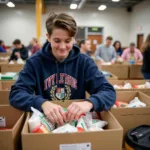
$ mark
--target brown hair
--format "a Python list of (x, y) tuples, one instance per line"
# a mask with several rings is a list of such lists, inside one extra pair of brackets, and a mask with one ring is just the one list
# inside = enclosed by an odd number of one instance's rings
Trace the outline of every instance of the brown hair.
[(144, 52), (149, 46), (150, 48), (150, 35), (149, 33), (145, 41), (142, 46), (141, 51)]
[(135, 46), (135, 44), (136, 43), (132, 42), (131, 41), (130, 46)]
[(17, 40), (14, 40), (13, 44), (16, 45), (22, 44), (21, 43), (20, 39), (15, 39)]
[(111, 40), (112, 41), (113, 40), (112, 36), (109, 36), (105, 39), (107, 40)]
[(69, 32), (69, 36), (72, 37), (74, 37), (76, 35), (77, 31), (77, 26), (76, 22), (73, 17), (70, 16), (64, 13), (57, 14), (55, 13), (51, 13), (47, 19), (46, 22), (46, 28), (49, 35), (51, 35), (54, 28), (59, 28), (67, 30)]

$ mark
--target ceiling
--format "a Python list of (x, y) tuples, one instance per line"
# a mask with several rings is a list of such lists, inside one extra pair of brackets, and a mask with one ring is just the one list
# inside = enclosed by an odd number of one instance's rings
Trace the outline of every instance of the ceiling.
[[(141, 2), (145, 0), (120, 0), (120, 2), (112, 2), (112, 0), (44, 0), (45, 5), (46, 4), (50, 4), (65, 5), (67, 6), (71, 4), (71, 3), (75, 3), (79, 5), (80, 4), (81, 6), (81, 8), (84, 7), (96, 7), (96, 9), (99, 5), (104, 4), (108, 6), (106, 7), (123, 7), (127, 8), (132, 7)], [(17, 4), (17, 3), (28, 4), (33, 4), (37, 1), (35, 0), (12, 0), (13, 2)], [(82, 3), (84, 4), (82, 5), (81, 5)]]

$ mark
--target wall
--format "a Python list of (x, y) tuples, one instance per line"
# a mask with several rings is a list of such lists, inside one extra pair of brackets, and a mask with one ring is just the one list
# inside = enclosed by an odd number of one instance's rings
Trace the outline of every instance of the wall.
[[(106, 10), (102, 12), (93, 9), (71, 10), (70, 11), (68, 7), (56, 6), (47, 6), (46, 8), (46, 12), (47, 13), (42, 16), (42, 35), (41, 40), (44, 41), (46, 32), (45, 29), (45, 20), (49, 13), (54, 11), (57, 12), (66, 12), (73, 16), (76, 19), (78, 26), (93, 26), (104, 27), (104, 37), (110, 35), (114, 37), (114, 40), (119, 40), (121, 41), (123, 46), (127, 46), (129, 42), (129, 38), (130, 18), (130, 13), (126, 12), (126, 9), (122, 8), (109, 8)], [(15, 8), (8, 8), (8, 7), (4, 5), (0, 5), (0, 39), (3, 39), (7, 45), (11, 45), (12, 41), (16, 38), (20, 38), (23, 42), (23, 43), (28, 44), (31, 38), (36, 36), (36, 29), (35, 10), (35, 6), (33, 5), (18, 5), (17, 4)]]
[[(137, 45), (137, 34), (144, 34), (144, 40), (148, 34), (149, 32), (150, 34), (150, 0), (145, 0), (147, 1), (144, 1), (135, 6), (131, 15), (130, 31), (129, 38), (130, 36), (130, 42), (135, 42)], [(142, 29), (140, 31), (138, 28), (139, 25)]]

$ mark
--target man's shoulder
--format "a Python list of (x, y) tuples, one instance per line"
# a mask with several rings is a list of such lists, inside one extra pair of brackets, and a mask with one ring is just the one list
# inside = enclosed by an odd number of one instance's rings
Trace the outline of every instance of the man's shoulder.
[(104, 44), (100, 44), (96, 47), (99, 49), (104, 48), (106, 46)]

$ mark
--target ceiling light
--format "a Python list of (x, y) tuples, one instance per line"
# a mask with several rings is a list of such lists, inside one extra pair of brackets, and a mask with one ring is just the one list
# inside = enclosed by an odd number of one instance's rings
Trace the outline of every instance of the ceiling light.
[(70, 9), (77, 9), (77, 4), (71, 4), (70, 7)]
[(104, 10), (108, 7), (105, 5), (100, 5), (98, 8), (98, 10)]
[(7, 5), (9, 7), (15, 7), (15, 4), (11, 2), (8, 2)]
[(111, 0), (114, 2), (119, 2), (121, 0)]

